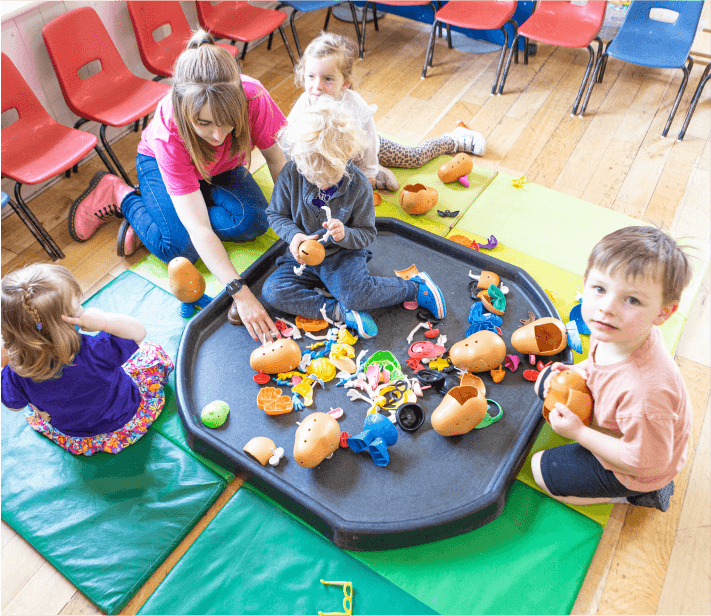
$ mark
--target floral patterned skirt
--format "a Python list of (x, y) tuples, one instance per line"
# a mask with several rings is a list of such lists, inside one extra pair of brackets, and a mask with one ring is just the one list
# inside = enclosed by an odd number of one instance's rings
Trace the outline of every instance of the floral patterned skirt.
[(73, 454), (90, 456), (96, 452), (118, 453), (141, 438), (160, 414), (165, 402), (164, 388), (174, 367), (173, 362), (159, 345), (149, 342), (143, 342), (137, 351), (122, 367), (139, 388), (141, 399), (137, 412), (132, 419), (121, 428), (113, 432), (87, 437), (75, 437), (66, 435), (45, 421), (31, 404), (26, 419), (31, 427)]

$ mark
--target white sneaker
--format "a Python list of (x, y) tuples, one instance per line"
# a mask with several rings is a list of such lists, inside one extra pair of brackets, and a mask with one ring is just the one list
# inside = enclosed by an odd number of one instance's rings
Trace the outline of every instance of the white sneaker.
[(484, 155), (486, 148), (486, 142), (484, 137), (479, 133), (458, 125), (451, 133), (444, 134), (455, 141), (455, 153), (464, 152), (480, 156)]
[(379, 164), (379, 171), (375, 181), (375, 188), (378, 190), (387, 190), (393, 192), (399, 190), (400, 186), (393, 172), (389, 169)]

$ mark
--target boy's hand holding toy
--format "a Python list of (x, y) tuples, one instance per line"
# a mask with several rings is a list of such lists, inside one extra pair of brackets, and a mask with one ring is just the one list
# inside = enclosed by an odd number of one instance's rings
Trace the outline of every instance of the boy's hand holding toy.
[(331, 219), (323, 223), (322, 227), (326, 228), (334, 242), (338, 242), (344, 239), (345, 235), (345, 228), (342, 221), (335, 218), (331, 218)]
[(295, 260), (301, 264), (305, 264), (299, 252), (299, 248), (301, 244), (305, 241), (310, 240), (316, 240), (318, 237), (318, 235), (312, 235), (308, 236), (302, 233), (297, 233), (292, 239), (289, 246), (290, 251)]
[(578, 415), (574, 413), (564, 405), (560, 403), (556, 404), (549, 414), (548, 419), (553, 430), (561, 436), (575, 441), (579, 441), (579, 437), (580, 431), (586, 427)]

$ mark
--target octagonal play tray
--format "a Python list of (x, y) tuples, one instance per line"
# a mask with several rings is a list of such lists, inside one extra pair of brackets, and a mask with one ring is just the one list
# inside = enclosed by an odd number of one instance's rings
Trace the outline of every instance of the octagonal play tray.
[[(188, 323), (181, 341), (177, 361), (176, 386), (179, 411), (192, 449), (227, 467), (252, 472), (250, 482), (309, 523), (342, 548), (360, 550), (390, 549), (429, 542), (463, 533), (492, 521), (502, 512), (508, 488), (523, 462), (541, 425), (541, 402), (521, 373), (530, 365), (524, 356), (518, 369), (496, 385), (488, 373), (480, 373), (487, 387), (486, 397), (502, 405), (504, 417), (493, 425), (456, 437), (442, 437), (432, 429), (429, 417), (443, 397), (430, 388), (419, 401), (427, 413), (423, 427), (411, 434), (398, 429), (398, 441), (387, 449), (391, 458), (386, 467), (377, 467), (367, 453), (341, 448), (314, 469), (303, 469), (292, 459), (296, 424), (309, 413), (339, 407), (345, 411), (338, 424), (351, 435), (361, 432), (368, 405), (365, 401), (350, 401), (337, 379), (314, 389), (314, 404), (299, 412), (269, 417), (255, 405), (260, 386), (254, 382), (248, 358), (256, 345), (244, 328), (230, 325), (226, 319), (231, 300), (225, 291)], [(513, 354), (509, 336), (532, 311), (538, 317), (558, 315), (551, 301), (534, 280), (522, 269), (396, 220), (380, 218), (369, 264), (371, 274), (389, 276), (414, 264), (438, 283), (446, 299), (447, 317), (438, 327), (448, 338), (447, 346), (465, 337), (471, 305), (468, 271), (478, 273), (483, 269), (495, 271), (509, 290), (502, 328), (508, 352)], [(357, 341), (356, 352), (388, 350), (397, 357), (404, 373), (409, 376), (407, 334), (418, 324), (417, 312), (395, 306), (370, 312), (380, 331), (374, 339)], [(273, 270), (275, 259), (286, 250), (285, 242), (278, 242), (243, 274), (253, 292), (260, 300), (262, 283)], [(278, 466), (262, 466), (241, 449), (254, 436), (267, 436), (286, 452)], [(218, 429), (209, 429), (200, 422), (200, 410), (211, 401), (224, 399), (232, 409), (226, 423)], [(568, 349), (548, 359), (572, 363), (572, 352)], [(303, 337), (298, 343), (303, 353), (313, 341)], [(420, 329), (413, 340), (427, 340)], [(291, 393), (285, 385), (282, 393)]]

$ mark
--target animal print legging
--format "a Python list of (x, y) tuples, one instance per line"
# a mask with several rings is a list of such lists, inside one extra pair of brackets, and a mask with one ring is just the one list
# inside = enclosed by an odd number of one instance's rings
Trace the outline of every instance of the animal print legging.
[(379, 163), (382, 167), (409, 168), (419, 168), (434, 158), (446, 154), (451, 154), (455, 152), (455, 141), (450, 137), (444, 136), (427, 140), (417, 146), (405, 146), (380, 136)]

